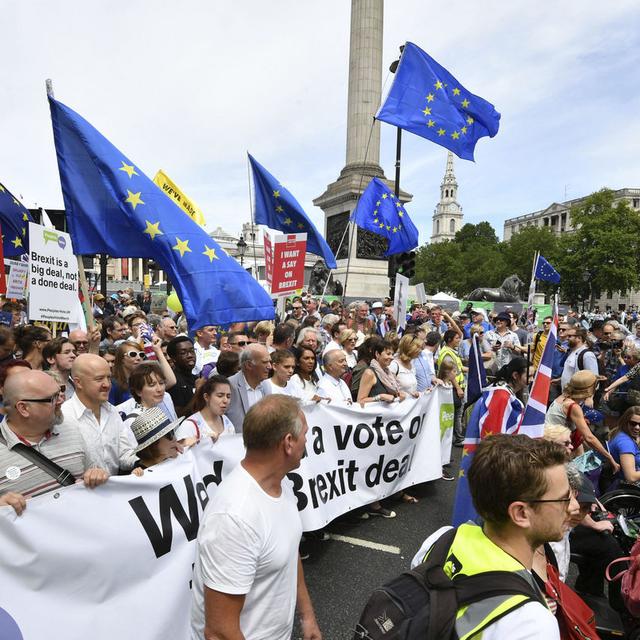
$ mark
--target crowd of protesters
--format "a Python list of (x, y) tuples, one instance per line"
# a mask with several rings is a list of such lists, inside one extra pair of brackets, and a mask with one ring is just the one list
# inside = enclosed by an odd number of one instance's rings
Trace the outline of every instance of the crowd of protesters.
[[(436, 384), (450, 389), (454, 412), (454, 447), (463, 445), (468, 415), (465, 406), (469, 359), (473, 340), (477, 339), (479, 358), (491, 384), (501, 386), (511, 403), (526, 402), (527, 392), (540, 362), (554, 319), (542, 318), (539, 331), (528, 330), (526, 320), (511, 310), (496, 312), (470, 307), (450, 314), (437, 304), (413, 304), (399, 332), (390, 298), (344, 304), (336, 299), (328, 304), (305, 294), (288, 300), (284, 316), (272, 322), (237, 323), (223, 330), (209, 325), (190, 331), (182, 315), (166, 309), (160, 315), (151, 312), (149, 295), (137, 299), (131, 290), (110, 296), (94, 295), (94, 329), (55, 332), (50, 327), (26, 323), (19, 304), (7, 301), (1, 310), (11, 313), (12, 326), (0, 325), (0, 388), (4, 418), (0, 428), (0, 505), (12, 506), (19, 515), (27, 506), (27, 499), (54, 489), (58, 485), (43, 468), (21, 454), (20, 444), (36, 450), (92, 488), (116, 474), (142, 475), (150, 467), (174, 457), (203, 438), (217, 439), (251, 430), (244, 436), (249, 464), (264, 465), (259, 406), (267, 421), (277, 421), (278, 411), (264, 400), (275, 394), (291, 397), (293, 404), (282, 407), (287, 423), (297, 424), (300, 405), (319, 402), (349, 405), (356, 410), (370, 403), (399, 403), (429, 392)], [(629, 314), (588, 317), (572, 311), (561, 318), (553, 361), (545, 431), (547, 439), (561, 444), (568, 458), (577, 459), (592, 450), (604, 464), (602, 478), (611, 488), (622, 482), (640, 482), (640, 323)], [(590, 518), (596, 494), (580, 474), (568, 478), (584, 510), (581, 519), (576, 512), (555, 549), (544, 548), (545, 563), (553, 557), (561, 578), (565, 579), (570, 549), (579, 548), (601, 560), (580, 572), (581, 588), (602, 596), (604, 563), (619, 553), (614, 544), (599, 543), (597, 534), (610, 533), (611, 523)], [(361, 509), (361, 518), (394, 518), (393, 499), (415, 504), (418, 498), (405, 493)], [(276, 461), (283, 475), (299, 463), (300, 424), (286, 456)], [(309, 637), (319, 637), (306, 590), (301, 603), (308, 615)], [(445, 466), (441, 479), (453, 482), (457, 476)], [(546, 563), (536, 570), (546, 580)], [(248, 480), (240, 476), (233, 481), (242, 487)], [(237, 517), (254, 518), (244, 511)]]

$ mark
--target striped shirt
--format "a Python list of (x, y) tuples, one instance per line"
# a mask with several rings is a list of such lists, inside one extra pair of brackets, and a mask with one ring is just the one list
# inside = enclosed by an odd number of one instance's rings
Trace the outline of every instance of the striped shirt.
[[(0, 432), (6, 443), (0, 442), (0, 496), (11, 491), (29, 497), (40, 495), (60, 487), (56, 480), (13, 448), (19, 443), (27, 444), (11, 430), (6, 419), (0, 425)], [(31, 443), (38, 451), (57, 464), (72, 473), (76, 479), (80, 479), (89, 465), (84, 443), (77, 423), (66, 419), (62, 424), (52, 427), (38, 443)]]

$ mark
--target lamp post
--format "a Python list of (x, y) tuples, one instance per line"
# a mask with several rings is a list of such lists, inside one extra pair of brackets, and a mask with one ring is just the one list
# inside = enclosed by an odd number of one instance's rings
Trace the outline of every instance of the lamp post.
[(240, 260), (241, 266), (243, 266), (245, 253), (246, 253), (247, 245), (242, 234), (236, 244)]

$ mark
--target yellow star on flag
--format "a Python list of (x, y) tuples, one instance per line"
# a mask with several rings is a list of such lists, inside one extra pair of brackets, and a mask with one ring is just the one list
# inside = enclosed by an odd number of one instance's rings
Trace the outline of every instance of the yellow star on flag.
[(293, 221), (292, 220), (292, 219), (288, 217), (284, 219), (283, 222), (286, 225), (291, 225)]
[(391, 226), (387, 225), (386, 228), (388, 231), (391, 230)]
[(445, 129), (441, 128), (437, 132), (439, 136), (441, 136), (445, 135), (446, 132)]
[(436, 90), (438, 89), (442, 89), (443, 87), (443, 86), (442, 82), (438, 80), (434, 85)]
[(428, 102), (432, 102), (433, 101), (435, 97), (434, 94), (431, 93), (430, 92), (426, 98)]
[(470, 115), (468, 118), (467, 116), (467, 123), (469, 124), (473, 124), (474, 120)]
[(15, 238), (15, 239), (11, 241), (14, 245), (15, 248), (17, 248), (22, 246), (22, 240), (18, 237)]
[(469, 451), (465, 448), (463, 448), (462, 456), (463, 458), (469, 455)]
[(466, 134), (467, 132), (467, 128), (468, 127), (465, 126), (461, 127), (461, 132), (462, 134)]
[(205, 251), (201, 252), (209, 258), (211, 263), (214, 259), (218, 260), (221, 259), (216, 255), (214, 247), (213, 249), (209, 247), (205, 243)]
[(121, 161), (123, 166), (119, 168), (119, 170), (124, 171), (131, 179), (133, 175), (139, 175), (135, 170), (134, 166), (132, 165), (128, 165), (124, 162), (126, 161)]
[(398, 229), (402, 229), (402, 225), (400, 224), (398, 224)]
[(402, 210), (398, 212), (399, 217), (403, 217), (404, 213)]
[(458, 88), (454, 88), (452, 92), (454, 96), (456, 96), (460, 95), (460, 89)]
[(377, 218), (375, 218), (374, 221), (375, 224), (378, 224), (379, 223), (379, 219)]
[(424, 111), (423, 109), (423, 113), (426, 117), (426, 115), (431, 115), (431, 108), (427, 107), (425, 107)]
[(379, 229), (380, 227), (381, 229), (384, 228), (384, 223), (380, 223), (379, 225)]
[(20, 204), (16, 198), (15, 197), (13, 198), (13, 202), (16, 206), (20, 206)]
[(0, 191), (5, 192), (5, 189), (1, 183), (0, 186)]
[(467, 108), (469, 106), (470, 102), (466, 98), (462, 101), (461, 105), (462, 103), (463, 108)]
[(385, 193), (382, 195), (382, 199), (387, 199), (388, 195), (389, 194)]
[(377, 215), (378, 213), (378, 209), (376, 209), (373, 211), (373, 215)]
[(146, 204), (141, 199), (141, 192), (135, 193), (130, 192), (132, 191), (127, 190), (128, 196), (125, 202), (128, 202), (132, 204), (134, 211), (139, 204)]
[(393, 229), (393, 233), (396, 233), (398, 229), (398, 228), (394, 226)]
[(27, 222), (29, 221), (29, 217), (27, 213), (23, 213), (23, 215), (22, 217), (23, 221), (27, 221)]
[(152, 241), (156, 235), (164, 235), (159, 228), (159, 221), (155, 223), (151, 223), (151, 222), (145, 219), (146, 227), (143, 233), (147, 234), (151, 237)]
[(176, 236), (176, 240), (177, 244), (172, 247), (172, 248), (180, 253), (182, 258), (186, 252), (192, 252), (188, 245), (188, 240), (181, 241), (180, 238)]
[(376, 206), (380, 206), (381, 205), (381, 201), (379, 199), (376, 203)]
[(435, 126), (435, 122), (434, 121), (430, 119), (427, 124), (428, 127), (432, 127)]
[(22, 230), (22, 235), (23, 237), (26, 236), (26, 231), (27, 231), (26, 227), (23, 227)]
[(402, 206), (400, 202), (398, 201), (395, 203), (397, 208), (401, 208)]
[(279, 190), (275, 190), (273, 191), (273, 195), (275, 198), (279, 198), (280, 196), (280, 192)]
[(276, 212), (283, 212), (284, 210), (282, 206), (280, 205), (279, 205), (275, 208)]
[(451, 137), (456, 140), (459, 139), (460, 135), (459, 132), (455, 131), (451, 134)]
[(459, 476), (460, 478), (465, 477), (465, 472), (463, 468), (462, 470), (460, 470)]

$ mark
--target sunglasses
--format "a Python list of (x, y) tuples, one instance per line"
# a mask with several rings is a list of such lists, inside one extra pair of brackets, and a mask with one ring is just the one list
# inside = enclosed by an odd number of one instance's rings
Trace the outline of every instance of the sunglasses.
[(125, 356), (126, 355), (132, 358), (134, 358), (138, 357), (144, 359), (145, 357), (144, 353), (140, 351), (135, 350), (131, 350), (133, 351), (126, 352)]
[(47, 404), (54, 405), (57, 401), (60, 396), (62, 390), (61, 390), (48, 397), (44, 398), (33, 399), (25, 398), (21, 399), (22, 402), (27, 402)]
[(88, 341), (84, 341), (76, 340), (78, 341), (73, 341), (72, 343), (74, 346), (83, 345), (85, 346), (89, 344)]
[(549, 321), (544, 321), (543, 324), (545, 325), (549, 325), (552, 323)]
[(230, 344), (235, 346), (235, 345), (243, 347), (247, 346), (248, 342), (246, 341), (240, 341), (236, 342), (228, 343)]
[(629, 424), (632, 425), (640, 426), (640, 421), (638, 421), (631, 420), (630, 419)]

